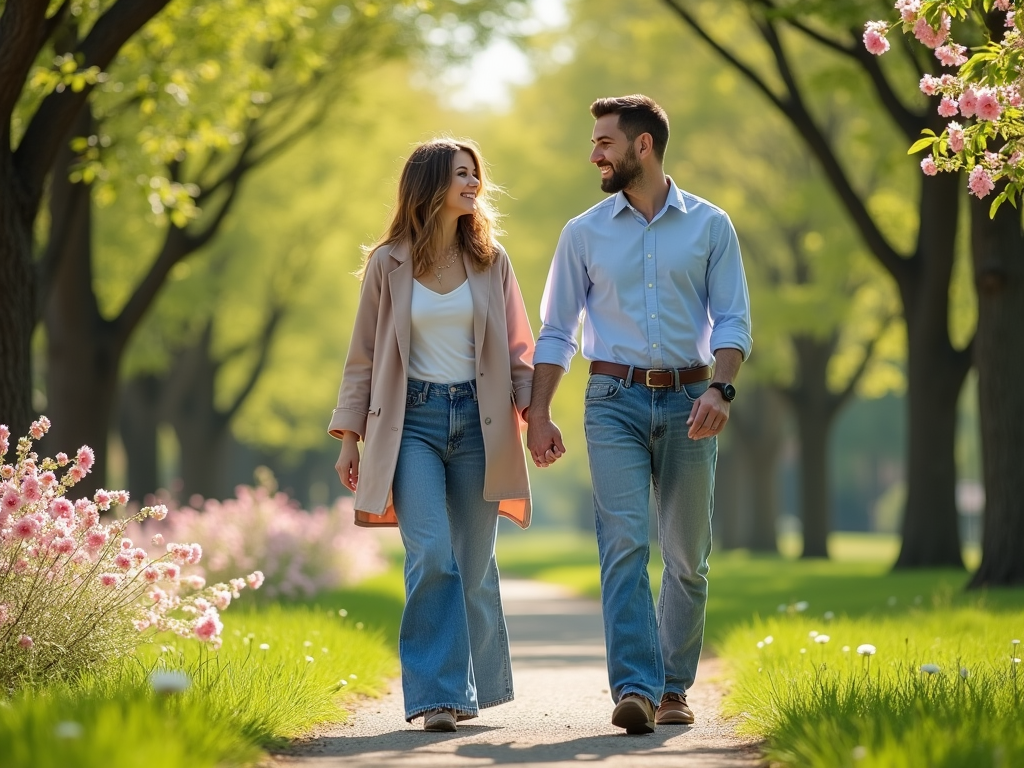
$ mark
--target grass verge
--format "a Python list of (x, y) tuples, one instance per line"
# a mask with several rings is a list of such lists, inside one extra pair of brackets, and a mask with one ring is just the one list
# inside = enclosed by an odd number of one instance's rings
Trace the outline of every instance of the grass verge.
[(957, 608), (947, 604), (907, 610), (884, 618), (836, 619), (831, 622), (791, 615), (753, 622), (732, 632), (720, 648), (731, 666), (733, 685), (725, 704), (727, 713), (743, 717), (743, 728), (766, 738), (765, 756), (775, 765), (808, 768), (908, 768), (922, 764), (934, 768), (995, 768), (1024, 765), (1024, 731), (1019, 726), (1024, 687), (1020, 645), (1012, 642), (1024, 634), (1024, 620), (1020, 613), (996, 613), (978, 608)]
[[(308, 605), (264, 605), (256, 608), (240, 603), (224, 614), (224, 646), (215, 654), (199, 644), (170, 638), (140, 650), (133, 659), (88, 678), (21, 693), (0, 704), (0, 754), (4, 768), (134, 768), (141, 765), (158, 765), (162, 768), (197, 768), (250, 765), (262, 756), (264, 747), (276, 746), (320, 723), (345, 719), (345, 705), (359, 696), (380, 694), (387, 679), (397, 673), (395, 635), (401, 608), (401, 576), (390, 571), (355, 589), (331, 593)], [(189, 687), (181, 693), (157, 694), (148, 681), (153, 670), (180, 670), (188, 676)], [(396, 583), (398, 590), (397, 615), (393, 597)]]

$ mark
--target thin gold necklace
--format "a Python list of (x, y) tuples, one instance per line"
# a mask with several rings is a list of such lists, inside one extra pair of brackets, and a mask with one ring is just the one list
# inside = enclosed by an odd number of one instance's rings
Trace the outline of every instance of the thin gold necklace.
[(443, 287), (442, 280), (442, 270), (447, 269), (454, 265), (459, 254), (458, 245), (454, 244), (449, 248), (448, 255), (448, 260), (446, 263), (433, 266), (439, 286)]

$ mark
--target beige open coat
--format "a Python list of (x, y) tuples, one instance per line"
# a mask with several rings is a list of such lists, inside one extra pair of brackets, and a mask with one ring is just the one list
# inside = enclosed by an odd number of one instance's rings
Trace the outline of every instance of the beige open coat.
[[(338, 398), (329, 427), (330, 435), (339, 438), (345, 430), (357, 433), (364, 442), (355, 501), (357, 526), (397, 525), (390, 492), (398, 456), (404, 422), (410, 345), (413, 268), (407, 244), (379, 247), (367, 262), (353, 333)], [(522, 297), (507, 254), (499, 247), (500, 254), (493, 265), (481, 273), (467, 259), (466, 268), (473, 300), (477, 389), (486, 465), (483, 498), (499, 502), (499, 512), (524, 529), (530, 524), (531, 494), (521, 434), (521, 416), (531, 401), (534, 340)]]

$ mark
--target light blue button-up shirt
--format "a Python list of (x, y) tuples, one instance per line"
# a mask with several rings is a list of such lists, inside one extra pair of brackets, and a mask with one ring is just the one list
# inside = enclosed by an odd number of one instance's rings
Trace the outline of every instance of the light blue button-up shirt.
[(560, 236), (541, 302), (542, 325), (533, 362), (557, 364), (566, 370), (579, 347), (575, 337), (581, 321), (583, 358), (650, 368), (686, 368), (712, 363), (714, 349), (736, 348), (746, 360), (751, 348), (749, 299), (737, 236), (726, 213), (709, 202), (679, 189), (671, 179), (667, 202), (649, 224), (620, 191), (568, 222)]

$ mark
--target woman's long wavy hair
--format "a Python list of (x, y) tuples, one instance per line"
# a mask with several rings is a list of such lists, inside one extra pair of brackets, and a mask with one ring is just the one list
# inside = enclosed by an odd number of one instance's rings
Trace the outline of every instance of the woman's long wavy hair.
[(471, 155), (476, 166), (478, 182), (476, 212), (459, 217), (456, 232), (456, 242), (461, 252), (468, 253), (476, 271), (483, 271), (493, 263), (498, 253), (495, 237), (500, 233), (497, 223), (499, 216), (491, 200), (494, 189), (489, 185), (483, 160), (476, 144), (468, 140), (437, 138), (417, 146), (406, 162), (400, 178), (396, 205), (384, 236), (366, 250), (367, 258), (380, 246), (409, 242), (414, 275), (421, 276), (428, 272), (432, 264), (441, 258), (444, 246), (440, 214), (453, 178), (454, 156), (461, 149)]

